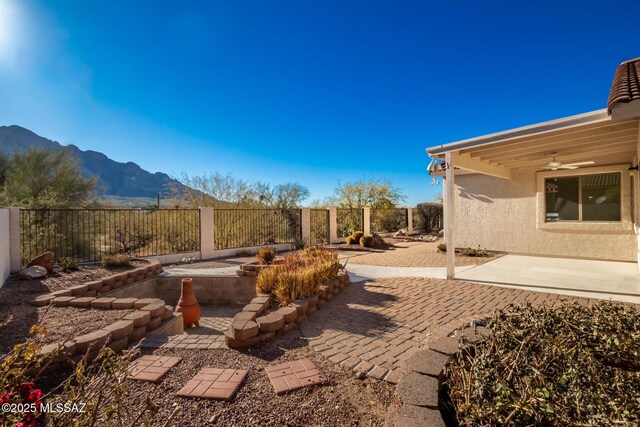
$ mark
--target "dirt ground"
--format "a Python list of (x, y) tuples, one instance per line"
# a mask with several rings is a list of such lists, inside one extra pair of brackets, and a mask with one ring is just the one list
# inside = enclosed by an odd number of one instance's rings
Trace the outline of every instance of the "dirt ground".
[(111, 310), (89, 309), (70, 307), (41, 307), (37, 308), (29, 305), (21, 305), (10, 307), (3, 307), (0, 311), (0, 319), (6, 319), (11, 316), (4, 325), (0, 327), (0, 334), (2, 338), (0, 342), (0, 354), (6, 354), (17, 344), (24, 342), (29, 336), (29, 331), (32, 325), (39, 323), (47, 331), (45, 337), (41, 340), (42, 344), (61, 342), (74, 337), (98, 330), (120, 319), (135, 310)]
[[(299, 333), (292, 332), (273, 342), (244, 351), (226, 349), (210, 350), (182, 350), (160, 349), (143, 352), (149, 354), (178, 356), (184, 359), (169, 372), (157, 386), (149, 383), (135, 382), (130, 389), (126, 402), (143, 402), (145, 396), (155, 390), (158, 397), (154, 400), (160, 409), (157, 415), (153, 417), (153, 424), (162, 425), (174, 410), (174, 403), (183, 407), (180, 416), (175, 420), (177, 425), (266, 426), (383, 426), (388, 409), (395, 402), (393, 385), (383, 382), (369, 379), (359, 380), (351, 373), (326, 359), (308, 347), (305, 340), (300, 338)], [(203, 367), (249, 369), (247, 377), (231, 402), (176, 397), (175, 393)], [(281, 396), (275, 394), (264, 370), (266, 366), (302, 358), (310, 358), (326, 378), (326, 382), (322, 385), (303, 388)]]

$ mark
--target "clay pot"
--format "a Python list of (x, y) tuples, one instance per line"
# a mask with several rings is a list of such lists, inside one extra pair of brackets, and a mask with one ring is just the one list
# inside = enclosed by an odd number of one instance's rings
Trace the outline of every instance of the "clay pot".
[(193, 292), (192, 283), (192, 278), (186, 278), (182, 280), (181, 291), (181, 296), (176, 308), (176, 312), (182, 313), (184, 326), (186, 328), (192, 325), (199, 326), (199, 320), (201, 316), (202, 310)]

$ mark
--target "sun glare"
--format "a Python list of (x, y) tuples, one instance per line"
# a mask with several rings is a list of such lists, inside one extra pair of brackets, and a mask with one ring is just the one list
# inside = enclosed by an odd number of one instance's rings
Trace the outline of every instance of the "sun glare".
[(12, 65), (17, 60), (17, 51), (19, 39), (18, 34), (18, 25), (19, 15), (17, 6), (15, 2), (11, 0), (0, 0), (0, 65)]

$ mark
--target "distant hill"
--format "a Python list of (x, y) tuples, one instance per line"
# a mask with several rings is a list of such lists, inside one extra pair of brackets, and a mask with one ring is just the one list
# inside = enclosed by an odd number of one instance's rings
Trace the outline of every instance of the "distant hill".
[(103, 153), (89, 150), (84, 151), (73, 145), (64, 146), (59, 143), (40, 136), (27, 129), (16, 125), (10, 126), (0, 126), (0, 153), (9, 155), (16, 151), (25, 151), (30, 148), (35, 148), (53, 151), (57, 151), (67, 147), (73, 155), (77, 157), (83, 174), (87, 177), (97, 177), (100, 196), (105, 197), (111, 196), (145, 198), (156, 198), (158, 191), (163, 197), (169, 197), (174, 194), (173, 189), (183, 190), (184, 186), (180, 182), (161, 172), (151, 173), (132, 162), (123, 163), (112, 160)]

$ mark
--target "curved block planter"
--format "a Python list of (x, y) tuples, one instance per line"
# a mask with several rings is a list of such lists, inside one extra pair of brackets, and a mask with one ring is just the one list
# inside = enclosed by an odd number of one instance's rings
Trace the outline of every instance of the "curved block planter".
[(100, 280), (89, 282), (49, 294), (38, 296), (31, 304), (38, 307), (50, 304), (56, 306), (66, 306), (104, 310), (117, 309), (133, 309), (138, 310), (99, 330), (71, 339), (64, 343), (52, 343), (42, 347), (39, 353), (54, 358), (48, 369), (53, 370), (63, 363), (76, 362), (86, 355), (89, 360), (94, 359), (105, 345), (115, 351), (123, 350), (132, 343), (144, 338), (147, 333), (159, 329), (181, 332), (182, 315), (174, 312), (172, 307), (159, 298), (116, 298), (99, 295), (151, 277), (162, 272), (162, 267), (157, 260), (151, 260), (146, 266), (104, 278)]
[(30, 304), (38, 307), (47, 305), (56, 299), (62, 297), (73, 297), (71, 298), (58, 300), (58, 305), (63, 304), (64, 301), (70, 301), (73, 299), (81, 297), (95, 297), (113, 290), (118, 289), (161, 273), (163, 272), (163, 266), (156, 260), (148, 260), (148, 265), (131, 270), (106, 277), (100, 280), (87, 282), (72, 287), (36, 297)]
[(349, 274), (345, 273), (340, 275), (335, 279), (328, 281), (322, 288), (318, 295), (302, 300), (297, 300), (286, 306), (266, 314), (267, 309), (271, 302), (271, 294), (259, 294), (234, 317), (231, 327), (225, 333), (226, 344), (231, 348), (246, 348), (272, 340), (277, 334), (285, 333), (295, 328), (307, 320), (308, 316), (313, 314), (334, 296), (350, 284)]

